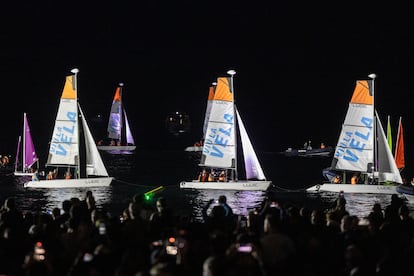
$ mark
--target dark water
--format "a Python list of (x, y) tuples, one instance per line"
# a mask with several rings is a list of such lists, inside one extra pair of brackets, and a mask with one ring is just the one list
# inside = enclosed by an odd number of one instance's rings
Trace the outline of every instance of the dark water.
[[(110, 155), (104, 152), (103, 157), (109, 173), (116, 178), (110, 187), (102, 187), (91, 189), (95, 197), (98, 206), (106, 208), (112, 215), (119, 215), (128, 204), (133, 195), (137, 193), (144, 193), (161, 186), (164, 188), (154, 194), (154, 198), (161, 196), (166, 197), (170, 206), (179, 214), (201, 218), (201, 209), (209, 199), (217, 199), (220, 194), (226, 195), (229, 203), (235, 213), (245, 215), (252, 209), (260, 208), (265, 198), (270, 195), (283, 204), (292, 204), (300, 207), (317, 208), (324, 209), (329, 207), (338, 195), (332, 193), (316, 194), (306, 194), (303, 189), (322, 181), (321, 170), (329, 164), (330, 160), (323, 158), (290, 158), (281, 156), (276, 153), (263, 153), (259, 156), (266, 175), (278, 186), (269, 192), (241, 191), (237, 192), (225, 191), (195, 191), (179, 188), (180, 181), (193, 179), (198, 173), (198, 166), (181, 150), (162, 150), (157, 151), (149, 150), (137, 150), (135, 154)], [(24, 211), (46, 211), (56, 207), (61, 207), (63, 200), (73, 197), (83, 198), (86, 193), (86, 189), (27, 189), (23, 188), (24, 179), (14, 177), (10, 175), (1, 175), (0, 180), (0, 202), (9, 196), (15, 196), (20, 209)], [(374, 203), (379, 202), (384, 208), (390, 201), (390, 195), (346, 195), (348, 212), (363, 217), (369, 213)], [(414, 200), (407, 201), (410, 210), (414, 210)]]

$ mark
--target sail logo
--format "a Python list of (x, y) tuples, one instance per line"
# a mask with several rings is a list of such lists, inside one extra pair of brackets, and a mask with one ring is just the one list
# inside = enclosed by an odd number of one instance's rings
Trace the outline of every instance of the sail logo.
[(230, 127), (226, 129), (224, 128), (211, 128), (206, 137), (204, 142), (203, 153), (207, 154), (214, 157), (223, 158), (224, 156), (223, 149), (226, 148), (232, 135), (234, 129), (233, 124), (233, 115), (225, 113), (223, 116), (224, 122), (230, 124)]
[(347, 161), (357, 163), (359, 159), (360, 154), (364, 151), (372, 136), (373, 124), (373, 118), (362, 117), (360, 122), (366, 131), (361, 133), (360, 128), (354, 131), (346, 131), (338, 145), (335, 155), (336, 158), (341, 158)]
[(50, 149), (50, 153), (62, 156), (66, 156), (68, 151), (67, 152), (67, 147), (71, 146), (73, 139), (74, 141), (75, 130), (77, 114), (76, 112), (67, 112), (66, 116), (68, 120), (71, 124), (70, 126), (56, 126), (56, 128), (54, 132), (54, 136), (52, 137), (52, 141)]

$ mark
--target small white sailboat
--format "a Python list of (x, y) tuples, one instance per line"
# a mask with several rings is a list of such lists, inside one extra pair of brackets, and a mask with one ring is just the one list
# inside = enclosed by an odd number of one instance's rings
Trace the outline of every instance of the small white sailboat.
[[(23, 141), (21, 136), (19, 136), (17, 148), (15, 165), (14, 176), (31, 176), (34, 174), (34, 170), (39, 167), (39, 160), (37, 156), (32, 138), (30, 129), (26, 113), (23, 113)], [(20, 155), (20, 147), (22, 147), (22, 152)]]
[(109, 145), (98, 144), (98, 149), (102, 151), (106, 151), (114, 153), (118, 152), (133, 151), (136, 149), (135, 142), (131, 132), (129, 123), (125, 109), (122, 99), (122, 89), (124, 85), (123, 83), (120, 83), (116, 89), (111, 108), (107, 130), (109, 142)]
[[(393, 156), (374, 104), (374, 83), (376, 76), (375, 74), (368, 75), (372, 80), (358, 80), (356, 84), (342, 128), (329, 171), (341, 177), (340, 183), (324, 183), (312, 186), (306, 190), (309, 192), (316, 192), (320, 191), (352, 193), (381, 194), (397, 194), (397, 185), (403, 183), (400, 173)], [(359, 182), (351, 184), (351, 176), (359, 174)]]
[[(231, 77), (222, 77), (218, 78), (211, 107), (211, 110), (206, 127), (205, 138), (203, 149), (199, 165), (208, 171), (212, 171), (218, 174), (224, 174), (223, 178), (217, 175), (208, 181), (203, 179), (188, 181), (182, 181), (179, 188), (203, 190), (205, 189), (222, 190), (243, 190), (266, 191), (270, 186), (272, 182), (267, 180), (262, 169), (235, 104), (234, 99), (233, 78), (235, 71), (231, 70), (228, 72)], [(244, 164), (244, 171), (243, 180), (239, 178), (239, 166), (237, 158), (237, 151), (239, 144), (243, 150)], [(241, 143), (237, 143), (239, 134)]]
[(69, 179), (59, 178), (33, 180), (25, 183), (23, 187), (32, 188), (77, 188), (92, 187), (109, 186), (114, 178), (109, 176), (95, 143), (94, 139), (89, 128), (82, 110), (78, 102), (77, 87), (77, 78), (78, 68), (71, 71), (73, 75), (67, 76), (61, 97), (54, 128), (50, 143), (49, 153), (46, 167), (64, 168), (64, 171), (69, 172), (73, 176)]

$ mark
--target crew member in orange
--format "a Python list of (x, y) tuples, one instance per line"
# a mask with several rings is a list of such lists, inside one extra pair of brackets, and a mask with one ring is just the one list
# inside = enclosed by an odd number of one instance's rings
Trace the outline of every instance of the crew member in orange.
[(351, 184), (353, 185), (357, 184), (358, 180), (358, 179), (357, 175), (353, 175), (351, 179)]
[(70, 171), (67, 171), (65, 174), (65, 179), (71, 179), (71, 175)]
[(198, 180), (201, 182), (206, 182), (208, 179), (208, 175), (205, 169), (203, 169), (199, 176)]
[(218, 178), (219, 182), (226, 182), (226, 180), (225, 171), (221, 171)]
[(208, 176), (208, 181), (210, 182), (214, 182), (215, 180), (215, 175), (213, 169), (212, 169)]

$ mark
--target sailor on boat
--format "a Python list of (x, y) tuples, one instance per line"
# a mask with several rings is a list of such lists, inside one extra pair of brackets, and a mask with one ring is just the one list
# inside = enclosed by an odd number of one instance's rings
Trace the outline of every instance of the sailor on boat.
[(339, 184), (341, 181), (341, 179), (339, 175), (334, 175), (336, 176), (332, 179), (332, 183)]

